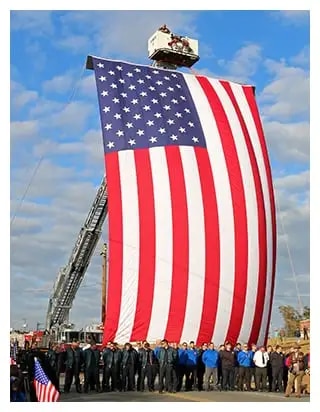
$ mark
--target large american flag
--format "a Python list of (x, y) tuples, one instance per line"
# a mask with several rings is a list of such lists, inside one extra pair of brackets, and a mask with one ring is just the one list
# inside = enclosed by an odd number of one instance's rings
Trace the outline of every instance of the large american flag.
[(60, 394), (59, 392), (49, 379), (42, 368), (37, 358), (34, 358), (34, 384), (37, 398), (39, 402), (56, 402), (60, 399)]
[(276, 223), (272, 180), (266, 145), (254, 93), (254, 87), (207, 77), (93, 57), (103, 135), (108, 195), (109, 223), (109, 259), (106, 316), (104, 331), (104, 342), (111, 340), (121, 342), (165, 338), (172, 342), (190, 341), (222, 343), (226, 338), (234, 343), (239, 340), (264, 344), (267, 334), (273, 297), (276, 251)]

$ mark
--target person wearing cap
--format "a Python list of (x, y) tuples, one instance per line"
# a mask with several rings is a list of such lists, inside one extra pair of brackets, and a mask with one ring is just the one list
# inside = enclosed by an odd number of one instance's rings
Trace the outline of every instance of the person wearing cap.
[(265, 348), (264, 346), (260, 346), (259, 350), (255, 352), (253, 359), (253, 361), (255, 364), (256, 368), (255, 373), (256, 371), (256, 380), (257, 388), (255, 388), (261, 392), (264, 391), (267, 391), (267, 387), (266, 383), (267, 379), (267, 364), (269, 360), (269, 356), (267, 352), (266, 353)]
[(298, 344), (294, 346), (294, 351), (289, 355), (288, 362), (289, 371), (288, 376), (288, 381), (285, 393), (285, 397), (289, 397), (292, 392), (292, 387), (296, 385), (296, 392), (295, 396), (301, 398), (301, 385), (304, 374), (305, 374), (304, 369), (305, 369), (304, 364), (304, 353), (300, 351), (300, 347)]
[(222, 373), (222, 390), (226, 391), (229, 390), (233, 391), (235, 390), (234, 383), (234, 369), (236, 360), (236, 356), (234, 351), (232, 349), (232, 345), (228, 340), (225, 344), (225, 349), (220, 352), (221, 365)]

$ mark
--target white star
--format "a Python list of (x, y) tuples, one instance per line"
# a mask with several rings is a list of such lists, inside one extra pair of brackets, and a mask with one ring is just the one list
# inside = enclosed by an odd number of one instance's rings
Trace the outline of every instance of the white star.
[(107, 130), (113, 129), (112, 128), (112, 124), (106, 124), (104, 128)]
[(108, 96), (108, 91), (103, 90), (101, 93), (101, 94), (103, 97)]
[(174, 88), (170, 87), (166, 88), (170, 91), (174, 91)]
[(158, 112), (154, 114), (155, 117), (160, 118), (162, 117), (161, 113), (158, 113)]
[(103, 111), (106, 112), (104, 113), (110, 112), (110, 107), (104, 107)]
[(159, 71), (155, 70), (153, 70), (154, 75), (155, 74), (159, 74)]
[(187, 99), (183, 96), (180, 96), (181, 100), (185, 101)]
[(170, 77), (166, 76), (164, 76), (165, 81), (166, 80), (170, 80)]
[(178, 104), (178, 100), (174, 99), (172, 99), (171, 102), (175, 104)]
[(126, 107), (122, 107), (124, 108), (122, 110), (127, 113), (130, 112), (130, 108)]
[(133, 69), (137, 72), (141, 72), (142, 71), (138, 68)]
[(136, 120), (141, 119), (141, 114), (136, 114), (133, 116), (135, 119)]
[(197, 137), (193, 136), (192, 140), (196, 143), (200, 141), (199, 140)]
[(114, 116), (116, 119), (121, 119), (121, 114), (116, 113)]
[(148, 140), (152, 143), (156, 143), (157, 141), (157, 137), (152, 137)]
[(131, 103), (135, 105), (136, 104), (138, 103), (138, 99), (134, 99), (130, 101), (132, 102)]
[(114, 142), (113, 141), (109, 141), (107, 145), (108, 148), (110, 149), (114, 147)]
[(140, 95), (144, 97), (145, 96), (147, 96), (147, 93), (145, 92), (141, 92)]
[(170, 139), (172, 139), (174, 141), (178, 140), (178, 137), (176, 135), (172, 134), (170, 137)]
[(170, 110), (171, 108), (171, 106), (170, 105), (166, 105), (162, 107), (166, 110)]
[(186, 108), (183, 110), (187, 113), (190, 113), (190, 110), (187, 108)]
[(122, 84), (126, 83), (125, 82), (125, 80), (121, 78), (120, 77), (119, 82)]
[(135, 90), (136, 88), (136, 86), (134, 85), (130, 85), (129, 88), (131, 90)]
[(170, 119), (168, 119), (167, 122), (170, 126), (171, 125), (175, 123), (174, 120)]
[(103, 64), (100, 62), (96, 65), (100, 68), (104, 68), (104, 64)]
[(158, 100), (157, 99), (153, 99), (151, 100), (153, 104), (157, 104), (158, 102)]
[(144, 80), (143, 79), (139, 79), (136, 81), (140, 84), (144, 83)]
[(159, 80), (159, 81), (156, 82), (156, 84), (161, 85), (163, 84), (163, 82)]
[(179, 130), (181, 133), (185, 133), (186, 129), (182, 127), (180, 127)]
[(155, 87), (151, 86), (147, 87), (152, 91), (156, 90), (155, 89)]
[(146, 111), (149, 111), (150, 110), (150, 106), (149, 105), (146, 105), (142, 108)]
[(176, 117), (181, 118), (182, 116), (182, 114), (178, 112), (176, 112), (175, 115)]
[(116, 66), (116, 67), (118, 71), (122, 71), (123, 70), (122, 66), (118, 66), (120, 65)]
[(176, 84), (176, 87), (180, 89), (181, 87), (181, 85), (180, 84)]
[(122, 130), (118, 130), (116, 133), (117, 136), (119, 137), (124, 136), (124, 132)]
[(153, 78), (149, 75), (144, 76), (148, 79), (149, 79)]
[(114, 75), (115, 73), (115, 72), (111, 70), (107, 72), (111, 75)]
[(124, 99), (125, 98), (127, 97), (127, 93), (122, 92), (121, 95)]
[(136, 144), (136, 143), (135, 139), (130, 139), (128, 142), (131, 146)]
[(118, 87), (117, 86), (115, 83), (113, 83), (109, 86), (114, 89)]
[(106, 81), (106, 77), (104, 76), (100, 76), (99, 79), (101, 82)]
[(133, 123), (129, 122), (127, 122), (126, 125), (127, 128), (132, 128), (133, 127)]
[(121, 101), (119, 99), (115, 97), (114, 99), (113, 97), (112, 101), (115, 103), (119, 103)]
[(136, 133), (140, 136), (144, 135), (144, 130), (139, 129)]
[(165, 128), (160, 128), (158, 131), (162, 134), (166, 132)]
[(190, 127), (194, 127), (194, 123), (192, 122), (188, 122), (188, 124)]
[(153, 126), (154, 125), (154, 121), (150, 120), (149, 120), (145, 123), (149, 126)]
[(165, 97), (168, 95), (164, 92), (163, 92), (161, 93), (160, 94), (161, 97)]
[(127, 75), (129, 77), (133, 77), (133, 74), (130, 72), (128, 72)]
[(178, 76), (176, 74), (172, 73), (171, 76), (176, 78)]

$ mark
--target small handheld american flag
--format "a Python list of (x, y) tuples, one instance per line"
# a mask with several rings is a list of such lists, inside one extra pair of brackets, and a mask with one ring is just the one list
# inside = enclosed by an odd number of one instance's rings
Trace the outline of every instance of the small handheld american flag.
[(59, 392), (49, 379), (42, 368), (37, 358), (35, 356), (34, 373), (34, 382), (36, 394), (38, 402), (56, 402), (59, 400), (60, 394)]

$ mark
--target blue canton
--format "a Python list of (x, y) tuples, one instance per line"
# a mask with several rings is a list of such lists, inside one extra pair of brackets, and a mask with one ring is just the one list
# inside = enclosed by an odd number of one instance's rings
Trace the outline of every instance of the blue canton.
[(44, 372), (38, 360), (36, 360), (35, 363), (35, 371), (34, 375), (36, 380), (42, 384), (47, 385), (49, 382), (48, 378)]
[(205, 139), (199, 117), (187, 84), (182, 74), (149, 66), (139, 66), (127, 63), (93, 58), (94, 69), (95, 73), (103, 134), (104, 149), (106, 153), (123, 150), (178, 145), (201, 147), (206, 147)]

